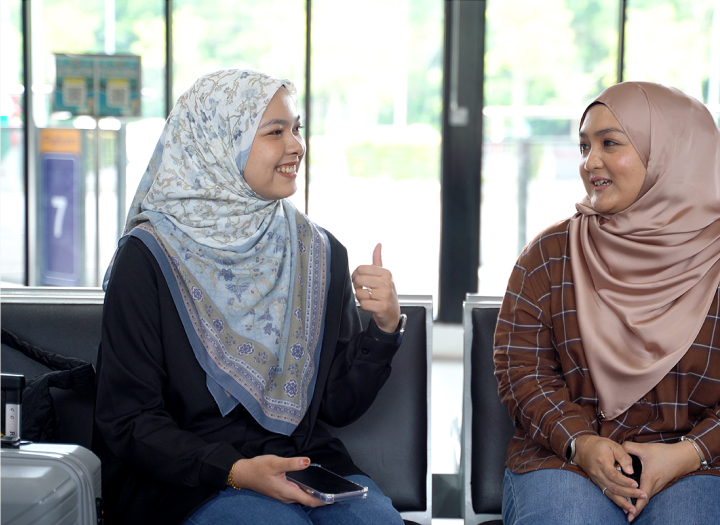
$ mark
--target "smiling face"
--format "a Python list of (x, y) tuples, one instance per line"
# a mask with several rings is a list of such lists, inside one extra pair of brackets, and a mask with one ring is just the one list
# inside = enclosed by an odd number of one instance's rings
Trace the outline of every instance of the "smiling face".
[(581, 159), (579, 171), (592, 207), (598, 212), (610, 214), (624, 210), (634, 202), (639, 194), (646, 176), (646, 167), (618, 121), (609, 109), (603, 104), (596, 104), (587, 111), (580, 130), (580, 143)]
[(293, 195), (297, 189), (296, 181), (298, 168), (305, 152), (305, 143), (300, 131), (300, 119), (295, 103), (285, 88), (281, 87), (275, 94), (266, 109), (252, 144), (244, 172), (245, 181), (255, 193), (268, 200), (278, 200)]

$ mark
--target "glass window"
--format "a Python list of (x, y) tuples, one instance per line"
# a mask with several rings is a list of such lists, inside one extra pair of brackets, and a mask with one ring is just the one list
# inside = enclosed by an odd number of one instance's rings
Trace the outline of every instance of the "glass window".
[(584, 191), (578, 175), (578, 124), (585, 105), (604, 89), (616, 82), (618, 2), (553, 0), (538, 2), (531, 0), (506, 0), (487, 3), (485, 73), (485, 94), (482, 172), (481, 239), (481, 264), (479, 274), (479, 293), (486, 295), (503, 295), (510, 272), (521, 249), (543, 229), (555, 222), (571, 216), (575, 211), (574, 204), (583, 197)]
[(692, 2), (678, 2), (670, 0), (629, 0), (627, 10), (625, 67), (624, 76), (626, 80), (640, 80), (656, 82), (675, 87), (707, 104), (712, 104), (715, 111), (720, 100), (720, 4), (714, 0), (696, 0)]
[(383, 242), (383, 264), (392, 270), (398, 293), (433, 294), (437, 300), (440, 226), (440, 145), (443, 38), (443, 3), (435, 0), (372, 0), (349, 4), (332, 0), (314, 0), (312, 11), (312, 102), (309, 149), (310, 170), (309, 215), (319, 224), (327, 228), (347, 247), (351, 271), (359, 264), (371, 264), (373, 249), (378, 242)]
[[(20, 0), (1, 0), (0, 5), (0, 47), (3, 51), (3, 58), (0, 63), (0, 280), (3, 286), (25, 284), (25, 211), (24, 146), (25, 130), (23, 108), (24, 98), (22, 49), (23, 45), (21, 14), (22, 4)], [(7, 57), (16, 57), (14, 60)]]
[[(176, 0), (173, 4), (173, 95), (175, 99), (190, 87), (195, 80), (204, 74), (227, 68), (253, 69), (262, 71), (276, 77), (288, 78), (294, 83), (298, 91), (298, 109), (304, 119), (305, 57), (306, 23), (305, 3), (294, 0), (268, 0), (249, 2), (230, 0), (208, 2), (204, 0)], [(291, 200), (301, 210), (305, 210), (305, 169), (303, 164), (297, 178), (298, 190)]]
[[(159, 135), (156, 128), (163, 123), (165, 109), (164, 66), (165, 32), (163, 0), (87, 0), (81, 1), (45, 0), (32, 12), (33, 35), (34, 121), (39, 130), (39, 145), (37, 171), (37, 205), (37, 279), (35, 285), (98, 286), (113, 254), (124, 222), (127, 206)], [(139, 55), (141, 59), (141, 117), (102, 118), (75, 115), (67, 111), (54, 111), (53, 100), (56, 80), (55, 53), (123, 55)], [(71, 152), (71, 162), (44, 150), (43, 137), (77, 137), (77, 151)], [(72, 217), (73, 239), (66, 251), (60, 250), (50, 241), (46, 226), (58, 223), (53, 235), (67, 235), (67, 230), (61, 228), (60, 219)], [(66, 190), (50, 189), (47, 174), (53, 169), (66, 169), (74, 182)], [(68, 195), (47, 195), (57, 191), (67, 191)], [(54, 268), (65, 268), (65, 272), (56, 272)], [(81, 27), (81, 31), (68, 30)]]

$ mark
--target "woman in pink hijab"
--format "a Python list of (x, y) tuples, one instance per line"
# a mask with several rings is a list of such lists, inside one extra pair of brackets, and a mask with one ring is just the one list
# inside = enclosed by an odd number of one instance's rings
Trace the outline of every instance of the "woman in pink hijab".
[(586, 110), (580, 123), (580, 173), (587, 195), (577, 206), (577, 214), (546, 229), (521, 254), (510, 278), (495, 333), (495, 363), (500, 395), (518, 427), (508, 449), (504, 486), (503, 517), (505, 525), (564, 523), (708, 524), (716, 522), (720, 512), (720, 203), (720, 132), (713, 117), (701, 103), (673, 88), (647, 82), (626, 82), (608, 88)]

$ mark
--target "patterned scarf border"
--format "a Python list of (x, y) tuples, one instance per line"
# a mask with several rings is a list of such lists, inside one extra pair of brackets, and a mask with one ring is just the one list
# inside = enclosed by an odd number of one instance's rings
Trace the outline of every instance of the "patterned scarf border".
[[(294, 277), (288, 298), (292, 298), (292, 308), (285, 308), (284, 334), (276, 334), (284, 340), (277, 355), (249, 335), (256, 327), (248, 325), (246, 335), (231, 329), (222, 311), (203, 290), (196, 278), (186, 268), (182, 257), (164, 242), (156, 230), (164, 230), (164, 234), (181, 238), (186, 235), (163, 217), (139, 225), (129, 233), (143, 242), (152, 252), (162, 269), (196, 358), (207, 374), (207, 385), (224, 416), (241, 403), (265, 429), (285, 435), (291, 434), (304, 416), (313, 394), (322, 344), (330, 270), (330, 246), (325, 233), (302, 214), (297, 212), (288, 216), (289, 223), (296, 223), (290, 241), (296, 243), (297, 261), (292, 268)], [(270, 321), (268, 311), (254, 317), (257, 322)], [(269, 322), (265, 326), (266, 331), (280, 331)]]

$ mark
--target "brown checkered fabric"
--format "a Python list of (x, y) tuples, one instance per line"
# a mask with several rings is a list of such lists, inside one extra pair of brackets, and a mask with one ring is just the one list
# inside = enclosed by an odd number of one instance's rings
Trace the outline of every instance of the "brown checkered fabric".
[(673, 443), (684, 435), (694, 438), (713, 469), (705, 473), (720, 474), (720, 301), (717, 293), (701, 330), (694, 343), (682, 359), (660, 383), (615, 420), (606, 420), (598, 411), (597, 397), (583, 350), (577, 319), (568, 241), (569, 218), (546, 229), (521, 254), (511, 275), (501, 309), (495, 334), (495, 363), (500, 395), (515, 421), (517, 429), (508, 449), (507, 465), (513, 472), (522, 473), (545, 468), (569, 469), (584, 474), (579, 468), (564, 461), (565, 454), (572, 438), (585, 434), (598, 434), (621, 443), (625, 441)]

